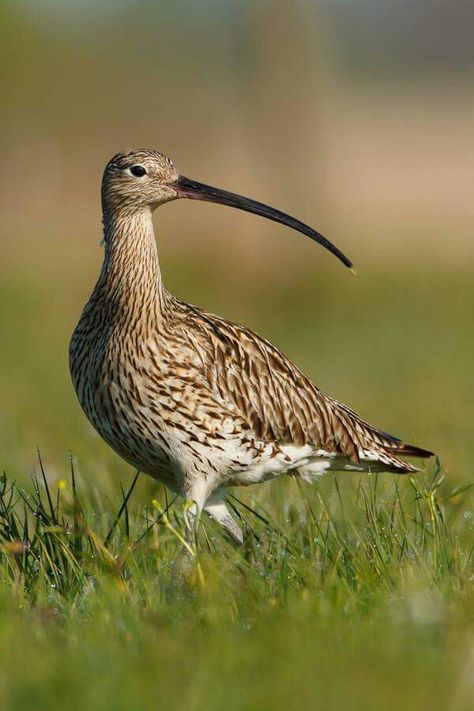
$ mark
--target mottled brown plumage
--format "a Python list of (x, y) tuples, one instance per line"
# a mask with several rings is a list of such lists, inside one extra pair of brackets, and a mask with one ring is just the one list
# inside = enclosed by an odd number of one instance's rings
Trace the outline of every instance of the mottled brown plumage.
[(321, 235), (297, 220), (254, 201), (181, 177), (169, 159), (156, 151), (138, 150), (115, 156), (105, 168), (102, 190), (105, 254), (101, 275), (75, 329), (70, 346), (71, 375), (80, 403), (95, 429), (123, 458), (192, 501), (198, 512), (204, 508), (238, 541), (242, 534), (225, 507), (225, 486), (254, 484), (287, 473), (309, 479), (328, 470), (415, 472), (416, 468), (402, 460), (402, 456), (430, 456), (430, 452), (408, 445), (363, 421), (355, 412), (322, 393), (300, 370), (275, 347), (249, 330), (177, 299), (163, 287), (152, 223), (152, 210), (162, 203), (182, 197), (219, 202), (271, 218), (310, 236), (350, 266), (349, 260)]

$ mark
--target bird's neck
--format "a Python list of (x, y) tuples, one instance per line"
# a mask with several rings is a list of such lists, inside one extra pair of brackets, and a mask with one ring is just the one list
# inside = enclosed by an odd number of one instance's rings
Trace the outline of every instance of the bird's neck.
[(169, 296), (163, 286), (153, 225), (151, 209), (144, 209), (139, 211), (129, 212), (115, 212), (109, 215), (105, 210), (103, 215), (105, 253), (101, 274), (97, 286), (109, 307), (109, 313), (118, 318), (155, 318), (159, 321), (163, 316)]

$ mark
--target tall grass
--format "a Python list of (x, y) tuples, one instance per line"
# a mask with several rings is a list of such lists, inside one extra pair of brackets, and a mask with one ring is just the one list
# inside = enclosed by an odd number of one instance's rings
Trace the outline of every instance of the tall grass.
[[(245, 530), (245, 546), (236, 550), (212, 521), (203, 519), (195, 564), (199, 571), (199, 585), (205, 586), (208, 566), (227, 569), (220, 561), (229, 561), (239, 574), (222, 583), (230, 585), (237, 610), (243, 589), (265, 590), (266, 594), (278, 599), (290, 590), (336, 586), (356, 605), (365, 605), (375, 597), (392, 592), (414, 576), (422, 577), (428, 585), (448, 591), (461, 590), (470, 577), (474, 545), (470, 540), (469, 515), (462, 517), (463, 506), (469, 485), (450, 489), (438, 461), (431, 473), (405, 479), (370, 474), (349, 482), (347, 475), (332, 476), (322, 485), (309, 486), (292, 479), (285, 487), (294, 491), (280, 511), (271, 510), (253, 499), (252, 492), (230, 496), (230, 504)], [(28, 489), (8, 479), (5, 473), (0, 480), (0, 570), (5, 585), (9, 585), (21, 599), (31, 604), (47, 592), (74, 601), (91, 582), (110, 575), (132, 590), (141, 585), (145, 575), (159, 573), (165, 596), (174, 596), (172, 572), (173, 562), (182, 552), (186, 521), (184, 504), (176, 499), (170, 500), (164, 490), (160, 500), (134, 502), (133, 495), (139, 474), (134, 477), (127, 491), (121, 488), (121, 503), (115, 508), (104, 491), (84, 493), (76, 477), (72, 460), (69, 477), (51, 483), (39, 454), (38, 471)]]
[(469, 708), (472, 693), (469, 670), (472, 659), (472, 624), (473, 538), (468, 486), (451, 488), (438, 462), (431, 472), (410, 478), (379, 475), (327, 477), (311, 487), (289, 478), (260, 491), (257, 500), (252, 489), (231, 494), (229, 502), (245, 529), (245, 545), (237, 549), (210, 519), (201, 520), (196, 554), (184, 569), (181, 565), (186, 510), (182, 502), (152, 488), (136, 473), (125, 488), (96, 487), (76, 476), (73, 461), (66, 477), (52, 478), (40, 459), (30, 486), (18, 485), (4, 473), (0, 483), (0, 696), (2, 708), (131, 709), (180, 708), (201, 709), (390, 708)]

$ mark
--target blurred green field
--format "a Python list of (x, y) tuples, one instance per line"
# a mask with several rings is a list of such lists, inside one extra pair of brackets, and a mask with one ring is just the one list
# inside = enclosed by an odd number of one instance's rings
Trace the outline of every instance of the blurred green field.
[(470, 708), (472, 704), (472, 525), (467, 526), (459, 496), (437, 477), (425, 477), (397, 488), (380, 478), (350, 486), (326, 480), (319, 489), (278, 483), (262, 507), (252, 503), (259, 516), (275, 515), (265, 523), (239, 505), (250, 528), (245, 553), (234, 550), (209, 523), (201, 534), (199, 560), (184, 582), (175, 580), (172, 567), (180, 546), (173, 529), (184, 524), (178, 507), (171, 510), (167, 523), (152, 505), (144, 512), (142, 489), (109, 539), (114, 509), (103, 486), (87, 487), (76, 479), (76, 498), (70, 483), (61, 485), (59, 500), (54, 485), (49, 488), (52, 506), (43, 488), (37, 495), (23, 495), (29, 508), (28, 549), (5, 543), (5, 521), (22, 529), (23, 522), (11, 516), (9, 484), (2, 483), (3, 592), (0, 601), (0, 645), (9, 662), (0, 669), (0, 691), (3, 708), (131, 709), (180, 708), (199, 709), (289, 709)]
[[(474, 410), (472, 131), (473, 11), (469, 2), (454, 10), (444, 2), (260, 0), (251, 3), (174, 1), (6, 0), (0, 3), (1, 164), (0, 175), (0, 471), (0, 630), (0, 709), (96, 709), (321, 710), (470, 709), (474, 707), (474, 515), (472, 454)], [(235, 506), (247, 525), (246, 549), (236, 552), (209, 521), (203, 520), (198, 559), (183, 580), (175, 574), (183, 524), (182, 503), (174, 502), (166, 518), (159, 512), (170, 503), (161, 487), (141, 475), (125, 507), (122, 502), (135, 474), (94, 433), (76, 401), (68, 373), (68, 340), (101, 267), (99, 179), (105, 162), (119, 150), (139, 146), (165, 151), (185, 175), (257, 198), (297, 216), (323, 232), (356, 263), (356, 277), (311, 242), (276, 225), (226, 208), (180, 201), (160, 210), (156, 223), (165, 285), (180, 297), (246, 325), (273, 341), (326, 391), (384, 430), (438, 453), (418, 477), (329, 475), (310, 488), (288, 479), (235, 493)]]

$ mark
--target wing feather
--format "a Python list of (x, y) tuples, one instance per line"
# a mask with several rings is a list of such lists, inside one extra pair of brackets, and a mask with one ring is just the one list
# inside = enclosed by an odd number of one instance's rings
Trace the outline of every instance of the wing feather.
[(298, 445), (310, 444), (316, 449), (340, 455), (355, 463), (368, 458), (383, 464), (384, 468), (400, 472), (416, 471), (415, 467), (403, 461), (400, 456), (429, 457), (431, 452), (409, 445), (369, 424), (347, 406), (323, 394), (288, 358), (269, 342), (248, 329), (193, 307), (194, 313), (199, 318), (201, 338), (205, 344), (206, 361), (206, 377), (215, 393), (225, 402), (232, 405), (249, 424), (255, 437), (265, 441)]

